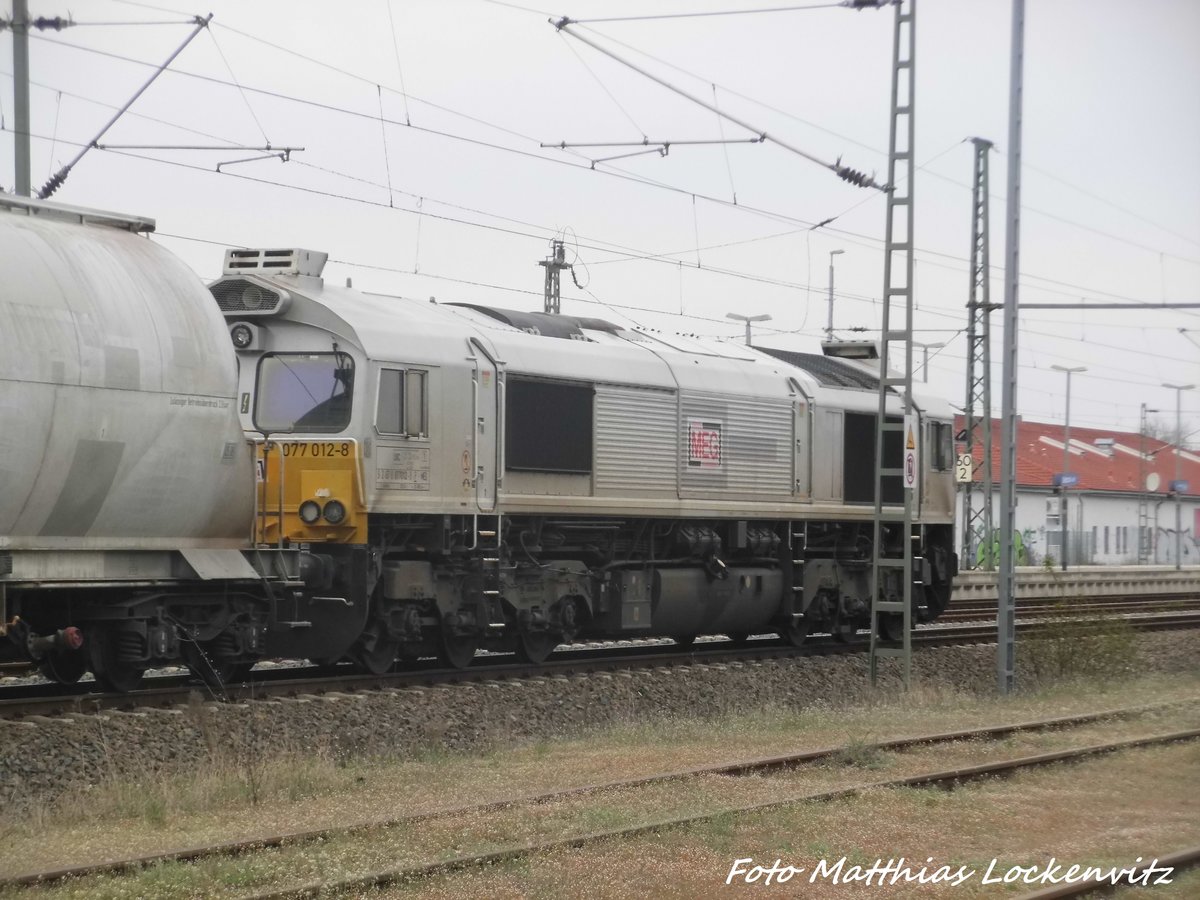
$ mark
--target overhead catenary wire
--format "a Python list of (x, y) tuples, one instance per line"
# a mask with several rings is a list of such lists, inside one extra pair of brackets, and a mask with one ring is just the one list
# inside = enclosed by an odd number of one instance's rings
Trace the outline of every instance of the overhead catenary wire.
[[(616, 97), (603, 81), (569, 42), (559, 34), (560, 41), (564, 45), (633, 127), (637, 132), (643, 136), (643, 143), (648, 143), (645, 130), (637, 122), (625, 107)], [(562, 143), (561, 149), (566, 149), (566, 144)], [(543, 148), (548, 145), (542, 144)]]
[[(713, 274), (781, 287), (797, 289), (810, 293), (815, 289), (812, 285), (799, 283), (708, 265), (695, 265), (688, 263), (688, 267)], [(222, 172), (224, 174), (263, 184), (303, 191), (315, 194), (361, 202), (371, 202), (333, 192), (322, 191), (302, 186), (285, 184), (267, 179), (262, 179), (244, 175)], [(143, 160), (207, 172), (212, 170), (176, 161), (138, 155), (110, 148), (105, 148), (110, 152)], [(432, 215), (437, 218), (472, 226), (486, 228), (507, 233), (529, 237), (539, 237), (539, 236), (455, 218), (433, 214), (427, 212), (423, 215)], [(381, 188), (385, 186), (361, 177), (339, 172), (309, 163), (299, 162), (294, 164), (320, 170), (344, 178)], [(551, 229), (531, 223), (527, 223), (468, 207), (437, 201), (440, 203), (477, 214), (512, 221), (531, 227), (542, 228), (550, 232)], [(675, 265), (674, 261), (660, 258), (654, 254), (640, 253), (631, 257), (626, 253), (625, 259), (636, 259)], [(855, 301), (877, 303), (879, 299), (840, 291), (838, 296)], [(953, 316), (958, 314), (931, 310), (927, 314), (943, 316)], [(960, 267), (947, 266), (936, 263), (926, 262), (926, 264), (961, 271)], [(862, 246), (871, 248), (871, 244), (863, 244), (843, 236), (843, 240), (852, 243), (858, 243)], [(949, 254), (940, 254), (935, 251), (922, 251), (954, 259), (958, 259)], [(605, 247), (596, 247), (592, 248), (608, 252), (615, 252)], [(31, 135), (39, 139), (46, 140), (43, 135)], [(868, 240), (875, 240), (864, 235), (855, 235)], [(400, 207), (394, 207), (405, 212), (414, 212)], [(853, 232), (838, 232), (844, 235), (853, 235)], [(416, 200), (418, 194), (407, 194)], [(1046, 289), (1053, 293), (1067, 293)], [(633, 248), (620, 248), (627, 252)], [(1041, 277), (1029, 275), (1026, 277), (1035, 278)], [(1069, 293), (1068, 296), (1076, 296), (1076, 293)], [(703, 199), (707, 199), (700, 195), (695, 195)], [(83, 146), (77, 142), (75, 146)], [(68, 144), (73, 142), (61, 141)], [(692, 250), (682, 252), (694, 252)]]
[(406, 124), (411, 124), (411, 117), (408, 105), (408, 96), (404, 78), (398, 40), (391, 0), (382, 0), (388, 12), (390, 32), (401, 90), (401, 95), (403, 99)]
[(630, 22), (713, 17), (721, 17), (756, 14), (782, 13), (847, 7), (851, 4), (844, 2), (741, 9), (636, 15), (572, 20), (581, 24)]
[(559, 33), (565, 33), (665, 88), (694, 103), (713, 112), (744, 129), (786, 150), (835, 173), (838, 177), (850, 184), (861, 187), (870, 187), (885, 192), (888, 188), (875, 182), (874, 178), (841, 163), (840, 158), (832, 164), (792, 144), (719, 109), (713, 105), (630, 61), (572, 28), (573, 20), (564, 17), (556, 21), (550, 20)]
[[(814, 224), (797, 217), (742, 203), (734, 204), (727, 199), (669, 184), (611, 167), (596, 168), (588, 161), (575, 162), (559, 157), (550, 157), (524, 150), (449, 132), (417, 125), (406, 125), (417, 131), (534, 160), (585, 170), (591, 169), (604, 175), (686, 196), (694, 196), (705, 201), (783, 223), (809, 227)], [(1093, 296), (1132, 301), (1136, 298), (1088, 286), (1024, 272), (1021, 277), (1072, 289), (1065, 292), (1043, 287), (1051, 293), (1075, 297), (1081, 292)], [(251, 92), (328, 111), (356, 117), (376, 119), (376, 115), (260, 88), (246, 87)], [(38, 36), (31, 36), (57, 45), (148, 67), (155, 64), (111, 52)], [(880, 238), (844, 229), (828, 228), (829, 232), (836, 234), (843, 240), (876, 250), (883, 243)], [(968, 259), (954, 254), (918, 247), (917, 253), (951, 260), (964, 265), (948, 266), (926, 260), (925, 264), (962, 272)], [(478, 123), (536, 143), (531, 137), (418, 98), (412, 99)], [(281, 47), (243, 32), (237, 32), (257, 41), (293, 54), (316, 64), (370, 84), (374, 83), (337, 67)], [(173, 68), (169, 73), (217, 84), (230, 85), (225, 79)], [(395, 120), (386, 120), (388, 124), (405, 125)], [(992, 266), (993, 270), (1000, 271), (1000, 266)]]
[(230, 77), (237, 89), (251, 117), (262, 136), (265, 143), (270, 145), (270, 139), (256, 113), (239, 81), (212, 30), (208, 28), (208, 34)]
[(207, 27), (212, 18), (211, 12), (207, 18), (197, 18), (192, 32), (161, 65), (157, 67), (151, 76), (100, 130), (92, 140), (81, 148), (74, 158), (53, 175), (38, 192), (38, 198), (44, 199), (52, 195), (65, 180), (71, 171), (82, 159), (85, 155), (116, 122), (121, 116), (149, 87), (157, 78), (178, 56), (191, 42), (199, 32)]
[[(825, 133), (880, 156), (886, 156), (885, 151), (847, 135), (827, 128), (790, 112), (728, 87), (719, 85), (725, 93), (818, 131)], [(641, 56), (697, 81), (707, 84), (713, 83), (707, 78), (610, 35), (605, 35), (607, 40)], [(1096, 228), (1022, 203), (1021, 209), (1112, 239), (1154, 252), (1160, 251)], [(973, 190), (972, 186), (933, 170), (926, 170), (926, 174), (969, 191)], [(1187, 237), (1148, 220), (1122, 207), (1109, 203), (1116, 208), (1193, 243), (1200, 244), (1197, 240)], [(1023, 161), (1022, 168), (1037, 171), (1078, 190), (1084, 190)], [(1200, 260), (1168, 254), (1183, 261), (1200, 265)], [(1006, 198), (998, 195), (992, 198), (1003, 202)]]

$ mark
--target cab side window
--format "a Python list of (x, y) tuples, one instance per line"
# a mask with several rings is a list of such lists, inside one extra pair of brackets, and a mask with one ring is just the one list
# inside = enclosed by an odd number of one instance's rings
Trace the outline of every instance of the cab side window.
[(940, 471), (948, 471), (954, 464), (953, 450), (953, 439), (952, 424), (943, 422), (931, 422), (929, 428), (930, 465), (933, 470)]
[(376, 422), (376, 430), (383, 435), (394, 435), (412, 438), (427, 436), (427, 372), (421, 370), (385, 368), (380, 373)]

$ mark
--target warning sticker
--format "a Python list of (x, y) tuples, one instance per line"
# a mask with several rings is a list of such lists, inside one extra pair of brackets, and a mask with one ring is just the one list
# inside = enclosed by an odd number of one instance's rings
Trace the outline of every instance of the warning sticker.
[(906, 415), (904, 423), (905, 441), (903, 475), (904, 488), (915, 488), (917, 483), (919, 467), (919, 446), (918, 442), (919, 424), (915, 415)]

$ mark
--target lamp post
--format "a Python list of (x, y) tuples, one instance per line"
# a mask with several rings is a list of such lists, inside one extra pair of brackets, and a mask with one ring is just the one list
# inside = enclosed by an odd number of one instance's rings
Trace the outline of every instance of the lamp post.
[(923, 383), (928, 383), (928, 373), (929, 349), (940, 349), (946, 347), (945, 343), (940, 342), (934, 343), (924, 343), (917, 341), (912, 341), (913, 346), (921, 347), (923, 351), (922, 374), (922, 379)]
[(746, 316), (735, 313), (727, 313), (726, 317), (732, 320), (745, 322), (745, 342), (747, 346), (751, 346), (751, 323), (771, 320), (771, 315), (767, 314), (762, 314), (750, 316)]
[(1163, 386), (1176, 391), (1176, 420), (1177, 424), (1175, 442), (1175, 476), (1172, 486), (1175, 497), (1175, 541), (1176, 571), (1181, 569), (1181, 537), (1182, 531), (1181, 524), (1181, 497), (1182, 493), (1181, 476), (1182, 440), (1181, 395), (1184, 390), (1193, 390), (1196, 384), (1179, 385), (1163, 383)]
[(828, 293), (828, 314), (827, 325), (825, 330), (826, 336), (826, 341), (832, 341), (833, 325), (834, 291), (834, 262), (833, 257), (846, 252), (841, 249), (829, 251), (829, 266)]
[(1067, 476), (1069, 468), (1071, 375), (1077, 373), (1086, 372), (1087, 368), (1082, 366), (1066, 367), (1052, 364), (1051, 368), (1066, 374), (1066, 397), (1064, 441), (1063, 469), (1060, 481), (1060, 509), (1062, 532), (1062, 570), (1067, 572), (1069, 555), (1068, 542), (1069, 534), (1068, 529)]

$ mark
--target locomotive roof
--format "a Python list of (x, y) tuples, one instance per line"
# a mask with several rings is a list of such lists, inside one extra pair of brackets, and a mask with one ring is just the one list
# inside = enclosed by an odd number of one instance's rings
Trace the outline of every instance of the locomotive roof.
[(766, 347), (756, 347), (755, 349), (802, 369), (815, 376), (822, 385), (831, 386), (878, 390), (878, 377), (843, 361), (816, 354), (796, 352)]
[[(475, 341), (512, 374), (567, 380), (634, 385), (648, 389), (685, 390), (785, 398), (792, 393), (788, 381), (794, 381), (815, 401), (872, 408), (879, 377), (868, 367), (812, 354), (746, 346), (742, 343), (623, 328), (603, 319), (511, 310), (464, 302), (430, 302), (382, 294), (371, 294), (327, 283), (319, 277), (254, 273), (258, 278), (278, 284), (298, 299), (305, 298), (304, 310), (293, 307), (288, 316), (354, 339), (370, 359), (433, 366), (461, 364), (469, 341)], [(919, 407), (943, 415), (950, 413), (946, 403), (932, 395), (916, 397)], [(822, 397), (829, 388), (837, 392), (837, 399)]]

